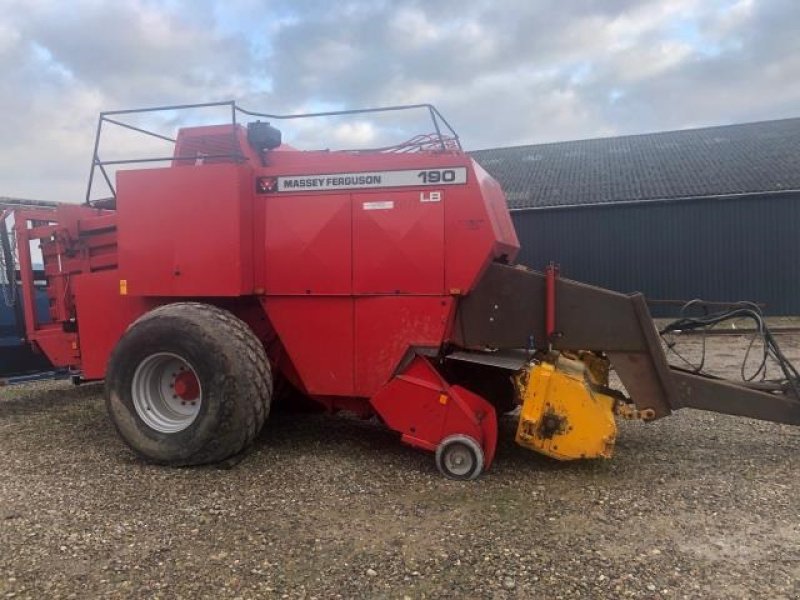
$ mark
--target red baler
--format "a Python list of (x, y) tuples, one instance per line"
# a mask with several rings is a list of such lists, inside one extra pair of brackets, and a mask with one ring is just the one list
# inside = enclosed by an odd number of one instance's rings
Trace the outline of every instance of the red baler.
[[(150, 461), (179, 465), (219, 461), (243, 450), (258, 433), (270, 410), (274, 378), (280, 377), (330, 412), (342, 410), (378, 417), (406, 443), (436, 453), (438, 467), (450, 478), (472, 478), (492, 464), (497, 438), (497, 414), (529, 402), (520, 421), (519, 442), (559, 458), (608, 455), (613, 444), (613, 413), (650, 419), (667, 415), (673, 407), (692, 406), (793, 423), (800, 422), (800, 407), (791, 385), (765, 391), (669, 368), (642, 296), (618, 294), (514, 265), (519, 246), (500, 185), (461, 150), (457, 137), (435, 109), (426, 105), (437, 132), (396, 146), (369, 151), (298, 151), (281, 143), (279, 131), (265, 122), (236, 123), (242, 114), (275, 121), (281, 117), (249, 113), (230, 102), (233, 123), (179, 129), (169, 167), (120, 170), (113, 187), (106, 168), (121, 161), (102, 161), (96, 146), (93, 166), (115, 191), (111, 199), (81, 205), (63, 204), (54, 209), (23, 209), (14, 211), (27, 340), (56, 366), (72, 369), (81, 380), (106, 380), (108, 410), (124, 441)], [(30, 240), (40, 240), (52, 320), (41, 324), (35, 315)], [(590, 403), (605, 425), (595, 433), (592, 416), (574, 455), (557, 450), (561, 435), (564, 449)], [(608, 388), (608, 365), (613, 365), (633, 400)], [(100, 128), (134, 110), (101, 114)], [(723, 389), (729, 400), (716, 401)]]

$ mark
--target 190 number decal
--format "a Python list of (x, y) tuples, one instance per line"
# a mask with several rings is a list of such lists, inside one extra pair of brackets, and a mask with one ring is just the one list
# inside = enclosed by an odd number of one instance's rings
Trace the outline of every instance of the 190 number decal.
[(428, 170), (419, 172), (417, 176), (421, 179), (423, 183), (429, 183), (433, 184), (440, 183), (452, 183), (456, 181), (456, 172), (452, 169), (445, 169), (443, 170)]

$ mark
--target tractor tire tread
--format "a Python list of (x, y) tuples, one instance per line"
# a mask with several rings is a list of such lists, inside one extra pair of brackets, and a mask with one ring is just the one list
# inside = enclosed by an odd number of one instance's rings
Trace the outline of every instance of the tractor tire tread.
[[(176, 466), (185, 466), (220, 462), (238, 454), (254, 442), (269, 414), (272, 397), (272, 376), (269, 362), (263, 344), (248, 325), (229, 311), (212, 305), (199, 302), (179, 302), (160, 306), (140, 317), (129, 326), (126, 333), (152, 320), (162, 318), (177, 318), (191, 325), (195, 334), (207, 339), (211, 347), (219, 347), (225, 356), (226, 362), (236, 374), (226, 374), (224, 384), (223, 401), (224, 405), (217, 428), (220, 434), (212, 438), (197, 452), (186, 458), (158, 460), (145, 456), (149, 461)], [(240, 417), (236, 417), (235, 405), (242, 402), (249, 404), (242, 413)]]

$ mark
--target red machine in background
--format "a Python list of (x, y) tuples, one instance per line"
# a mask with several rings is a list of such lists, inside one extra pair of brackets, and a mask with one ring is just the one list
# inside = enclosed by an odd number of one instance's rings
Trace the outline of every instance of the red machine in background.
[[(347, 410), (365, 416), (377, 415), (407, 443), (436, 453), (438, 467), (447, 477), (472, 478), (492, 464), (497, 436), (497, 416), (530, 398), (538, 413), (520, 426), (520, 442), (560, 458), (609, 455), (615, 431), (590, 426), (575, 455), (560, 455), (554, 440), (575, 435), (570, 423), (586, 410), (579, 401), (612, 413), (658, 418), (678, 406), (693, 406), (788, 422), (800, 422), (799, 403), (788, 385), (765, 391), (725, 383), (741, 398), (758, 395), (762, 402), (713, 403), (721, 385), (716, 380), (668, 367), (642, 296), (628, 296), (545, 275), (514, 265), (519, 246), (500, 186), (460, 148), (457, 136), (433, 106), (402, 107), (429, 111), (436, 132), (396, 146), (367, 151), (299, 151), (282, 144), (280, 132), (266, 122), (236, 123), (237, 115), (271, 119), (294, 118), (256, 114), (225, 102), (231, 109), (231, 124), (180, 129), (168, 167), (119, 171), (114, 187), (106, 167), (126, 161), (101, 161), (96, 144), (92, 173), (99, 169), (115, 196), (93, 203), (81, 205), (60, 204), (56, 209), (18, 210), (14, 212), (27, 337), (55, 366), (72, 368), (83, 380), (106, 380), (108, 411), (129, 446), (151, 461), (180, 465), (219, 461), (242, 450), (258, 433), (270, 409), (274, 372), (330, 411)], [(39, 324), (34, 310), (30, 240), (40, 240), (52, 321)], [(532, 392), (542, 362), (579, 385), (574, 404), (556, 410), (557, 388)], [(636, 402), (607, 388), (609, 360)], [(148, 133), (116, 119), (135, 110), (102, 113), (97, 134), (107, 122)]]

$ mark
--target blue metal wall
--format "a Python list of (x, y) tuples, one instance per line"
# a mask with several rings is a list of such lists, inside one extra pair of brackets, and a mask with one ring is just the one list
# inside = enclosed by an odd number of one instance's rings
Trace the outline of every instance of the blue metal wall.
[(560, 264), (562, 276), (624, 292), (640, 291), (650, 298), (686, 300), (699, 297), (705, 300), (724, 301), (749, 300), (765, 303), (765, 313), (773, 315), (800, 315), (800, 193), (779, 194), (604, 205), (526, 210), (512, 213), (522, 247), (519, 262), (541, 270), (551, 259)]
[[(13, 346), (20, 346), (26, 344), (20, 339), (19, 330), (24, 329), (24, 325), (19, 326), (16, 322), (16, 317), (14, 308), (7, 305), (1, 293), (0, 296), (0, 347)], [(44, 287), (37, 287), (35, 293), (37, 318), (40, 323), (49, 323), (50, 321), (48, 298)], [(18, 297), (17, 301), (21, 302), (21, 292), (17, 290)]]
[[(5, 377), (52, 369), (51, 365), (44, 355), (34, 352), (29, 344), (21, 339), (13, 307), (8, 307), (0, 294), (0, 377)], [(47, 295), (43, 288), (36, 288), (36, 308), (39, 322), (45, 323), (50, 321)]]

